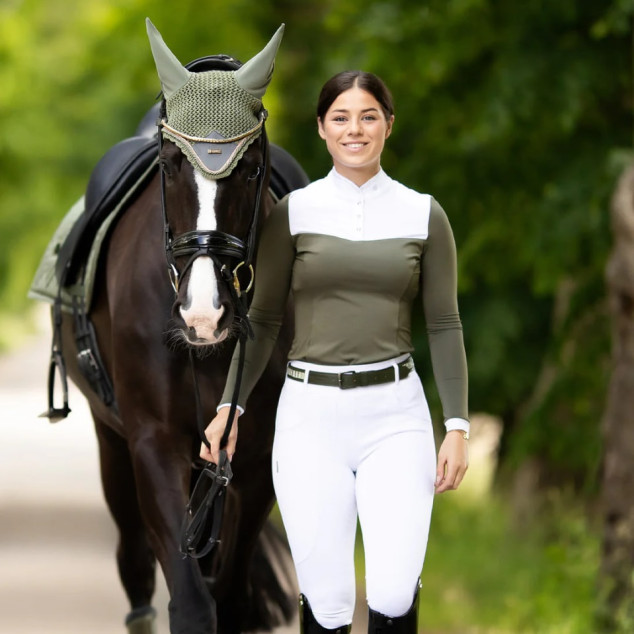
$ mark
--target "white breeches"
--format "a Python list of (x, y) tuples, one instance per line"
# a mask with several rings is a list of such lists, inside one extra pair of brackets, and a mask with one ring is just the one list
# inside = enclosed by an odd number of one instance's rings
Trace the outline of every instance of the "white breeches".
[[(279, 401), (272, 464), (275, 490), (297, 572), (300, 590), (307, 598), (317, 621), (325, 628), (332, 629), (351, 623), (355, 602), (354, 544), (358, 517), (362, 532), (365, 556), (367, 601), (371, 609), (389, 616), (400, 616), (410, 608), (425, 556), (433, 500), (436, 459), (430, 413), (419, 377), (414, 371), (400, 382), (343, 390), (336, 387), (312, 385), (287, 378)], [(321, 366), (292, 360), (293, 367), (333, 372), (384, 368), (391, 365), (390, 361), (361, 366)]]

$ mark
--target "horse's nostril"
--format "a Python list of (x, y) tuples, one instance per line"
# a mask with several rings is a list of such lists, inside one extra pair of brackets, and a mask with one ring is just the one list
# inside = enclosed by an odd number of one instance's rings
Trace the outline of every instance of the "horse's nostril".
[(197, 337), (196, 329), (192, 326), (193, 327), (189, 327), (188, 333), (192, 339), (196, 339)]

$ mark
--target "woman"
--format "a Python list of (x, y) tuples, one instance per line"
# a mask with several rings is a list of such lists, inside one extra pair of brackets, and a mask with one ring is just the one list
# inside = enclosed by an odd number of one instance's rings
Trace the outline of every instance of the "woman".
[[(246, 348), (247, 359), (239, 402), (241, 409), (269, 359), (291, 289), (294, 299), (296, 330), (278, 409), (272, 462), (275, 489), (299, 580), (302, 632), (349, 631), (355, 602), (354, 541), (358, 515), (364, 542), (369, 631), (416, 632), (418, 585), (426, 548), (434, 493), (458, 488), (468, 466), (467, 369), (456, 296), (456, 257), (453, 236), (445, 212), (431, 196), (413, 191), (388, 177), (379, 165), (383, 147), (392, 130), (394, 116), (391, 95), (378, 76), (359, 71), (346, 71), (331, 78), (322, 88), (317, 109), (317, 128), (332, 158), (333, 170), (323, 179), (293, 193), (274, 208), (263, 229), (258, 259), (258, 282), (249, 315), (257, 337)], [(442, 403), (447, 431), (436, 461), (431, 419), (421, 382), (413, 366), (410, 321), (411, 306), (421, 291), (435, 380)], [(205, 432), (212, 448), (201, 447), (201, 457), (216, 462), (219, 443), (228, 416), (237, 359), (236, 353), (218, 413)], [(237, 415), (227, 449), (230, 458), (236, 450)]]

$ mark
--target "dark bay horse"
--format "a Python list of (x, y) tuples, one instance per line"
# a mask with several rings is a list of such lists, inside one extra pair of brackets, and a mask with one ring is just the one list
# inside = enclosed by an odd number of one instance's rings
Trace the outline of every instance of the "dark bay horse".
[[(234, 271), (239, 263), (228, 248), (212, 251), (219, 241), (249, 243), (274, 202), (263, 193), (256, 226), (252, 228), (258, 187), (267, 192), (270, 165), (264, 160), (268, 142), (262, 128), (265, 115), (260, 100), (270, 80), (282, 28), (259, 54), (235, 70), (187, 71), (172, 54), (150, 22), (148, 32), (166, 103), (158, 171), (112, 228), (98, 270), (90, 315), (103, 362), (112, 383), (117, 408), (105, 405), (83, 377), (76, 362), (72, 318), (63, 317), (63, 350), (70, 376), (88, 399), (97, 434), (104, 494), (119, 531), (117, 558), (120, 576), (132, 609), (126, 621), (131, 634), (149, 634), (154, 631), (152, 602), (156, 559), (163, 569), (170, 595), (170, 631), (175, 634), (202, 634), (268, 629), (289, 619), (294, 612), (295, 596), (284, 543), (266, 522), (274, 501), (270, 465), (275, 409), (284, 374), (292, 324), (283, 328), (278, 346), (241, 419), (239, 449), (232, 464), (234, 478), (228, 488), (220, 544), (206, 560), (184, 558), (179, 549), (180, 528), (196, 472), (191, 468), (200, 448), (189, 349), (196, 349), (196, 370), (205, 422), (212, 419), (221, 394), (235, 341), (236, 312), (229, 283), (219, 270), (223, 265)], [(170, 283), (165, 252), (181, 238), (191, 249), (172, 250)]]

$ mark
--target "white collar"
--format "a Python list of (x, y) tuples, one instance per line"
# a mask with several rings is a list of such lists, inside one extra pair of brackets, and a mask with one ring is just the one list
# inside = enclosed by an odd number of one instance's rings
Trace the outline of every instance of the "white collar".
[(337, 189), (337, 191), (348, 198), (353, 197), (358, 199), (359, 193), (365, 197), (372, 197), (381, 193), (393, 182), (391, 178), (381, 168), (377, 174), (360, 186), (357, 185), (349, 179), (342, 175), (333, 167), (326, 177)]

